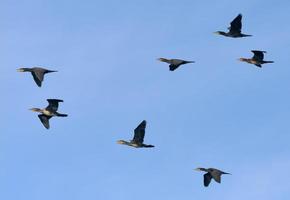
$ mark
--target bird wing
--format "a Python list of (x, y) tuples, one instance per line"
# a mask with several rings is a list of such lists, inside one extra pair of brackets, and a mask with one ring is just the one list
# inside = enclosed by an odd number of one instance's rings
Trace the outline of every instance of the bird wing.
[(221, 183), (221, 172), (218, 170), (214, 170), (210, 173), (212, 177), (216, 182)]
[(173, 71), (179, 67), (181, 65), (177, 65), (171, 64), (169, 66), (169, 70), (172, 71)]
[(50, 120), (51, 116), (47, 116), (43, 114), (41, 114), (37, 116), (39, 117), (39, 118), (42, 123), (46, 129), (49, 129), (50, 127), (49, 122), (49, 118)]
[(254, 53), (254, 56), (251, 58), (255, 60), (262, 61), (264, 58), (264, 53), (266, 53), (266, 51), (264, 51), (252, 50), (252, 53)]
[(34, 80), (39, 87), (41, 87), (42, 82), (44, 78), (44, 72), (40, 70), (35, 70), (31, 72), (32, 75)]
[(143, 143), (145, 134), (146, 122), (144, 119), (134, 130), (134, 133), (133, 142), (140, 143), (142, 144)]
[(49, 104), (46, 108), (47, 110), (54, 111), (54, 112), (58, 110), (59, 102), (63, 102), (63, 100), (55, 99), (47, 99), (47, 100)]
[(205, 174), (204, 175), (204, 186), (206, 187), (210, 184), (212, 177), (210, 173), (209, 172)]
[(241, 33), (242, 26), (241, 19), (242, 21), (242, 16), (240, 13), (230, 24), (230, 25), (229, 29), (230, 33)]

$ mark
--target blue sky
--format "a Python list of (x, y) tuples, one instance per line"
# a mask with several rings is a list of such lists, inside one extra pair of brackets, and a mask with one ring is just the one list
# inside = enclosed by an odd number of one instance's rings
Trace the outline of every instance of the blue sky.
[[(287, 200), (290, 196), (290, 171), (289, 144), (290, 90), (289, 67), (290, 29), (287, 25), (290, 18), (290, 2), (285, 0), (277, 1), (230, 1), (226, 0), (214, 1), (111, 1), (28, 0), (24, 1), (2, 0), (0, 4), (0, 21), (1, 63), (0, 84), (2, 111), (0, 129), (0, 198), (8, 200), (77, 200), (150, 199), (154, 200), (197, 199), (219, 199), (228, 200), (261, 199), (268, 200), (272, 199)], [(39, 121), (36, 114), (27, 109), (34, 107), (46, 107), (46, 98), (58, 98), (64, 100), (59, 109), (60, 113), (69, 113), (69, 118), (52, 118), (50, 130), (46, 130)], [(144, 119), (148, 120), (145, 143), (156, 145), (154, 149), (137, 149), (115, 144), (118, 139), (131, 139), (134, 128)], [(243, 32), (254, 36), (250, 38), (233, 39), (211, 34), (218, 30), (226, 30), (230, 21), (239, 13), (243, 14)], [(202, 173), (194, 171), (195, 167), (215, 167), (234, 174), (222, 177), (222, 184), (212, 183), (207, 189), (202, 186)], [(42, 88), (37, 87), (30, 74), (15, 72), (18, 67), (42, 66), (60, 72), (46, 75)], [(240, 57), (251, 57), (252, 48), (269, 52), (265, 56), (265, 60), (275, 60), (274, 64), (265, 65), (262, 69), (236, 60)], [(197, 61), (184, 66), (171, 73), (166, 64), (157, 61), (157, 57), (180, 58)]]

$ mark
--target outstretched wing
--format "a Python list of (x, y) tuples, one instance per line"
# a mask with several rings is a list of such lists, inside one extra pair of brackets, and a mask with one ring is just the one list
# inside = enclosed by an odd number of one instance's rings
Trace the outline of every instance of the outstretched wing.
[(169, 70), (172, 71), (173, 71), (179, 67), (181, 65), (177, 65), (171, 64), (169, 66)]
[(132, 141), (136, 143), (140, 143), (141, 144), (143, 143), (145, 134), (146, 122), (144, 119), (138, 126), (138, 127), (134, 129), (134, 136)]
[(240, 14), (230, 23), (229, 32), (232, 33), (241, 33), (242, 25), (241, 21), (242, 19), (242, 15)]
[(204, 186), (206, 187), (210, 184), (212, 177), (210, 173), (206, 173), (205, 175), (204, 173)]
[(221, 183), (221, 171), (217, 170), (213, 170), (211, 173), (212, 178), (216, 181), (216, 182)]
[(49, 122), (49, 118), (50, 120), (51, 116), (48, 116), (41, 114), (37, 116), (39, 117), (39, 118), (42, 123), (46, 129), (49, 129), (50, 127)]
[(258, 61), (262, 61), (264, 58), (264, 53), (266, 53), (266, 51), (264, 51), (252, 50), (252, 51), (254, 54), (253, 59)]
[(42, 82), (44, 78), (44, 72), (41, 70), (35, 70), (31, 72), (32, 75), (34, 80), (39, 87), (41, 87)]
[(59, 102), (63, 102), (63, 100), (57, 99), (47, 99), (47, 100), (49, 104), (46, 108), (46, 109), (54, 112), (58, 110), (58, 108)]

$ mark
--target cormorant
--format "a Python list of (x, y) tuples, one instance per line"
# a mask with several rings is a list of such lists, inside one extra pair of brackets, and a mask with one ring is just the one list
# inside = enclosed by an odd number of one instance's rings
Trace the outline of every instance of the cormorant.
[(16, 70), (19, 72), (31, 72), (32, 75), (34, 80), (39, 87), (41, 87), (43, 79), (44, 79), (44, 76), (46, 73), (57, 72), (57, 71), (50, 70), (38, 67), (34, 67), (32, 68), (20, 68)]
[(241, 33), (242, 25), (242, 21), (241, 23), (242, 17), (242, 15), (240, 14), (230, 23), (230, 27), (228, 27), (228, 32), (219, 31), (215, 32), (216, 34), (221, 35), (228, 37), (236, 38), (252, 36), (253, 35), (249, 35)]
[(264, 59), (264, 53), (266, 53), (266, 51), (252, 50), (251, 52), (255, 53), (253, 54), (255, 55), (251, 58), (250, 59), (246, 58), (240, 58), (239, 60), (243, 62), (245, 62), (256, 65), (256, 66), (261, 68), (262, 66), (262, 64), (270, 63), (274, 63), (274, 61), (266, 61), (262, 60)]
[(229, 174), (231, 173), (224, 172), (220, 170), (213, 168), (207, 168), (209, 169), (201, 168), (196, 168), (197, 171), (203, 171), (208, 173), (204, 174), (204, 186), (206, 187), (210, 184), (212, 177), (216, 182), (221, 183), (221, 175), (224, 174)]
[(57, 112), (58, 108), (59, 102), (63, 102), (63, 100), (55, 99), (47, 99), (47, 100), (49, 104), (46, 108), (42, 109), (36, 108), (31, 108), (30, 110), (32, 111), (42, 113), (38, 115), (38, 116), (40, 120), (44, 126), (45, 128), (49, 129), (50, 127), (49, 123), (49, 119), (54, 116), (61, 117), (66, 117), (69, 115), (65, 114), (61, 114)]
[(120, 144), (131, 146), (137, 148), (145, 147), (146, 148), (155, 147), (152, 145), (148, 145), (143, 143), (145, 134), (146, 122), (144, 119), (137, 127), (134, 131), (134, 135), (133, 139), (129, 142), (122, 140), (118, 140), (117, 143)]
[(167, 64), (171, 64), (169, 66), (169, 70), (172, 71), (173, 71), (179, 67), (181, 65), (190, 63), (194, 63), (194, 61), (189, 61), (178, 59), (170, 59), (162, 58), (158, 58), (159, 61), (169, 63)]

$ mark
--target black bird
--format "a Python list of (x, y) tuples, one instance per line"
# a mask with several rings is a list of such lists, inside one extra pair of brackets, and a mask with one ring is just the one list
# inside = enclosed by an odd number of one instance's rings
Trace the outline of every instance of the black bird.
[(169, 70), (172, 71), (173, 71), (179, 67), (181, 65), (190, 63), (194, 63), (194, 61), (189, 61), (178, 59), (170, 59), (162, 58), (158, 58), (159, 61), (169, 63), (167, 64), (171, 64), (169, 66)]
[(49, 129), (50, 127), (49, 123), (49, 119), (54, 116), (61, 117), (66, 117), (69, 115), (65, 114), (61, 114), (57, 112), (58, 108), (59, 102), (63, 102), (63, 100), (55, 99), (47, 99), (47, 100), (49, 104), (46, 108), (42, 109), (36, 108), (31, 108), (32, 111), (42, 113), (38, 115), (38, 116), (40, 120), (46, 129)]
[(137, 148), (141, 148), (143, 147), (148, 148), (155, 147), (152, 145), (148, 145), (143, 143), (145, 134), (146, 122), (144, 119), (137, 127), (134, 131), (134, 135), (133, 139), (129, 142), (122, 140), (118, 140), (117, 143), (120, 144), (131, 146)]
[(242, 25), (242, 15), (240, 14), (230, 23), (230, 27), (227, 29), (230, 31), (226, 32), (220, 31), (215, 32), (216, 34), (221, 35), (228, 37), (237, 38), (244, 37), (248, 37), (253, 35), (249, 35), (241, 33)]
[(31, 72), (32, 75), (34, 80), (39, 87), (41, 87), (43, 79), (44, 79), (44, 76), (46, 73), (57, 72), (57, 71), (50, 70), (38, 67), (34, 67), (32, 68), (20, 68), (16, 70), (19, 72)]
[(262, 64), (270, 63), (274, 63), (274, 61), (266, 61), (262, 60), (264, 59), (264, 53), (266, 53), (266, 51), (252, 50), (251, 52), (255, 53), (253, 54), (255, 55), (251, 58), (240, 58), (239, 60), (243, 62), (245, 62), (256, 65), (256, 66), (261, 68), (262, 66)]
[(204, 186), (206, 187), (210, 184), (212, 177), (216, 182), (221, 183), (221, 175), (224, 174), (229, 174), (231, 173), (224, 172), (220, 170), (213, 168), (207, 168), (209, 169), (201, 168), (196, 168), (197, 171), (203, 171), (208, 173), (204, 174)]

